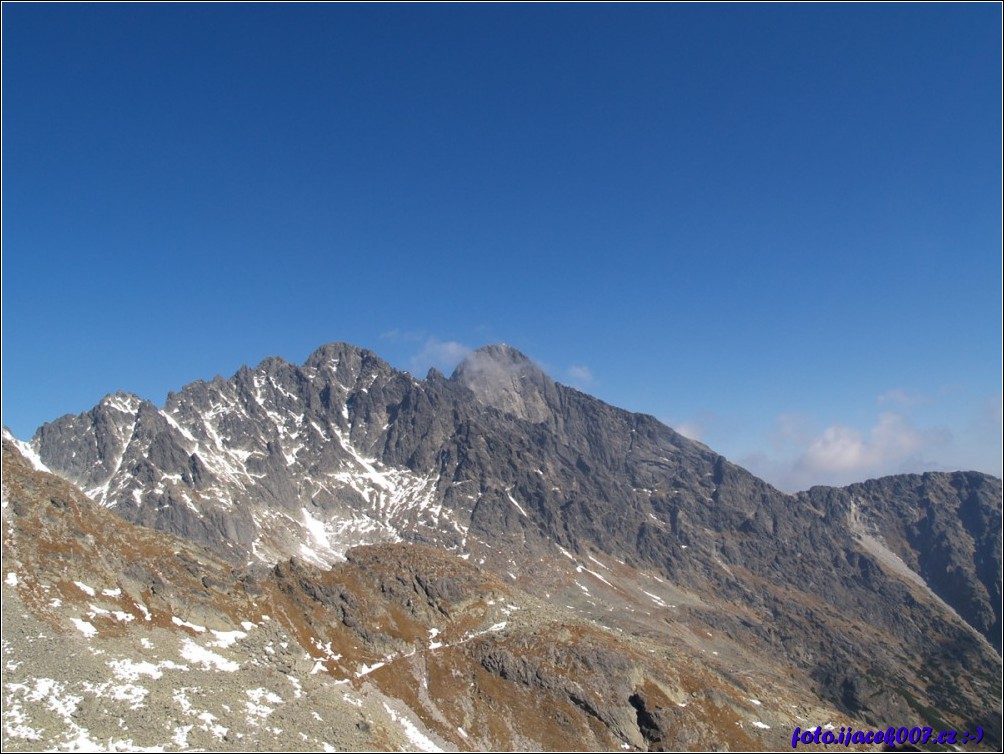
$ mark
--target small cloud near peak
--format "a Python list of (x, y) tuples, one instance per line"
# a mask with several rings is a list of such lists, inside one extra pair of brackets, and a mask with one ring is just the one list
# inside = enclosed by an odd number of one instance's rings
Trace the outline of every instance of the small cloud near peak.
[(700, 442), (705, 432), (705, 428), (695, 422), (682, 422), (672, 427), (677, 433), (689, 439)]
[(594, 381), (594, 377), (589, 367), (582, 365), (572, 365), (566, 370), (566, 374), (571, 384), (580, 387), (586, 387), (591, 385)]
[(433, 337), (426, 339), (421, 349), (409, 360), (414, 374), (423, 374), (433, 367), (437, 368), (442, 372), (448, 374), (472, 352), (471, 348), (456, 341), (442, 341)]

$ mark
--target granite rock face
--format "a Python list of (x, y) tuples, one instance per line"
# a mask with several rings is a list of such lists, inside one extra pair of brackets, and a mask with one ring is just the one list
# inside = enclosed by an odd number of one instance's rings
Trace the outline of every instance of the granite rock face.
[[(30, 444), (47, 466), (126, 519), (203, 544), (238, 564), (270, 564), (296, 557), (321, 568), (342, 561), (349, 546), (402, 541), (434, 546), (531, 585), (545, 582), (554, 564), (597, 557), (656, 575), (684, 591), (708, 598), (692, 612), (727, 635), (808, 674), (817, 691), (847, 711), (880, 724), (892, 714), (933, 704), (957, 719), (991, 721), (999, 705), (961, 681), (963, 668), (980, 688), (1000, 681), (1001, 481), (976, 473), (892, 477), (842, 489), (818, 488), (790, 496), (649, 416), (630, 413), (553, 381), (522, 354), (507, 346), (489, 346), (472, 353), (448, 379), (434, 370), (422, 382), (392, 368), (372, 353), (343, 343), (319, 348), (301, 367), (272, 357), (227, 379), (194, 383), (171, 395), (162, 409), (131, 395), (111, 394), (87, 414), (64, 417), (40, 428)], [(491, 655), (484, 667), (491, 672), (523, 673), (502, 655)]]
[[(841, 491), (879, 539), (942, 600), (985, 637), (1000, 653), (1002, 636), (1001, 610), (1002, 526), (1000, 502), (1002, 494), (1001, 480), (974, 472), (894, 476), (852, 485)], [(822, 492), (818, 487), (807, 494), (820, 496)]]

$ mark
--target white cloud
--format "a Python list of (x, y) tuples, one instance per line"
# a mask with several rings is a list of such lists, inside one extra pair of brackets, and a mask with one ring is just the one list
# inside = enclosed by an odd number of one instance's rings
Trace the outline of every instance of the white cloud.
[(423, 333), (419, 331), (405, 331), (395, 328), (381, 333), (379, 337), (384, 340), (394, 343), (399, 342), (416, 342), (420, 341), (425, 337)]
[(696, 422), (682, 422), (672, 427), (675, 431), (691, 440), (700, 441), (705, 433), (704, 427)]
[(880, 415), (877, 422), (871, 429), (867, 438), (856, 430), (837, 424), (828, 427), (820, 436), (813, 440), (806, 451), (796, 462), (796, 469), (802, 469), (811, 474), (823, 474), (847, 472), (864, 473), (877, 470), (894, 463), (899, 463), (935, 443), (939, 439), (930, 433), (919, 432), (904, 416), (888, 412)]
[(568, 378), (572, 384), (581, 387), (585, 387), (590, 385), (594, 382), (594, 377), (590, 369), (584, 365), (572, 365), (566, 371)]
[(741, 463), (783, 489), (792, 491), (820, 484), (841, 485), (864, 480), (876, 476), (933, 469), (939, 466), (922, 456), (929, 451), (947, 445), (952, 438), (946, 430), (920, 430), (902, 414), (884, 411), (866, 433), (836, 422), (815, 435), (804, 434), (805, 426), (801, 419), (794, 423), (785, 416), (779, 417), (775, 434), (782, 435), (794, 450), (794, 455), (785, 462), (758, 452), (742, 459)]
[(794, 447), (799, 448), (805, 447), (813, 437), (810, 427), (810, 419), (807, 415), (794, 413), (786, 413), (778, 416), (775, 421), (775, 426), (768, 438), (772, 446), (778, 449)]
[(999, 433), (1004, 425), (1004, 394), (998, 393), (985, 400), (984, 407), (984, 411), (986, 423), (994, 430)]
[(734, 422), (728, 418), (710, 410), (701, 410), (685, 419), (669, 418), (661, 420), (680, 434), (692, 440), (700, 442), (711, 442), (712, 446), (726, 442), (733, 436), (735, 429)]
[(824, 473), (849, 471), (875, 465), (871, 462), (874, 449), (868, 448), (862, 436), (857, 430), (837, 424), (829, 427), (817, 438), (813, 440), (806, 452), (797, 461), (795, 466), (811, 473)]
[(410, 358), (410, 362), (413, 372), (420, 375), (426, 373), (430, 367), (435, 367), (447, 375), (473, 350), (467, 346), (455, 341), (441, 341), (436, 338), (428, 338), (419, 352)]
[(912, 393), (899, 388), (895, 388), (887, 391), (878, 396), (877, 400), (880, 405), (891, 405), (903, 407), (908, 407), (929, 402), (928, 396), (917, 392)]

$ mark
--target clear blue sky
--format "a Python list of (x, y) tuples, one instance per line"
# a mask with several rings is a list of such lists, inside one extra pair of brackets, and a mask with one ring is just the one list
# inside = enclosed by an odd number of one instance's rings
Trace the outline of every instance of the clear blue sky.
[(277, 355), (298, 363), (323, 342), (349, 340), (422, 377), (431, 364), (448, 371), (467, 348), (504, 340), (543, 364), (554, 377), (620, 406), (656, 415), (787, 489), (903, 471), (970, 468), (1001, 474), (1001, 6), (969, 5), (179, 5), (3, 5), (2, 421), (23, 439), (62, 413), (86, 411), (108, 392), (127, 389), (162, 405), (167, 391)]

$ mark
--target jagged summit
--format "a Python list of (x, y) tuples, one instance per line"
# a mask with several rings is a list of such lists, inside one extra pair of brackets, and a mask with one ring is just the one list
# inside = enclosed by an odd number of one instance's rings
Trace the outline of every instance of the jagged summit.
[(547, 378), (542, 369), (527, 356), (512, 346), (503, 343), (485, 345), (469, 353), (454, 370), (451, 379), (469, 385), (486, 379), (490, 381), (500, 375), (513, 376), (523, 379), (532, 378)]
[(369, 350), (346, 342), (338, 341), (324, 344), (315, 349), (308, 357), (304, 366), (315, 367), (322, 366), (327, 363), (349, 359), (355, 360), (372, 359), (383, 362), (376, 354)]
[(522, 419), (535, 423), (547, 421), (552, 415), (556, 393), (553, 382), (533, 361), (516, 349), (506, 344), (485, 345), (469, 354), (456, 368), (450, 379), (469, 388), (481, 402)]
[(473, 358), (482, 360), (489, 359), (501, 363), (524, 364), (533, 364), (532, 360), (516, 348), (506, 343), (498, 343), (496, 344), (486, 344), (471, 352), (465, 360)]

